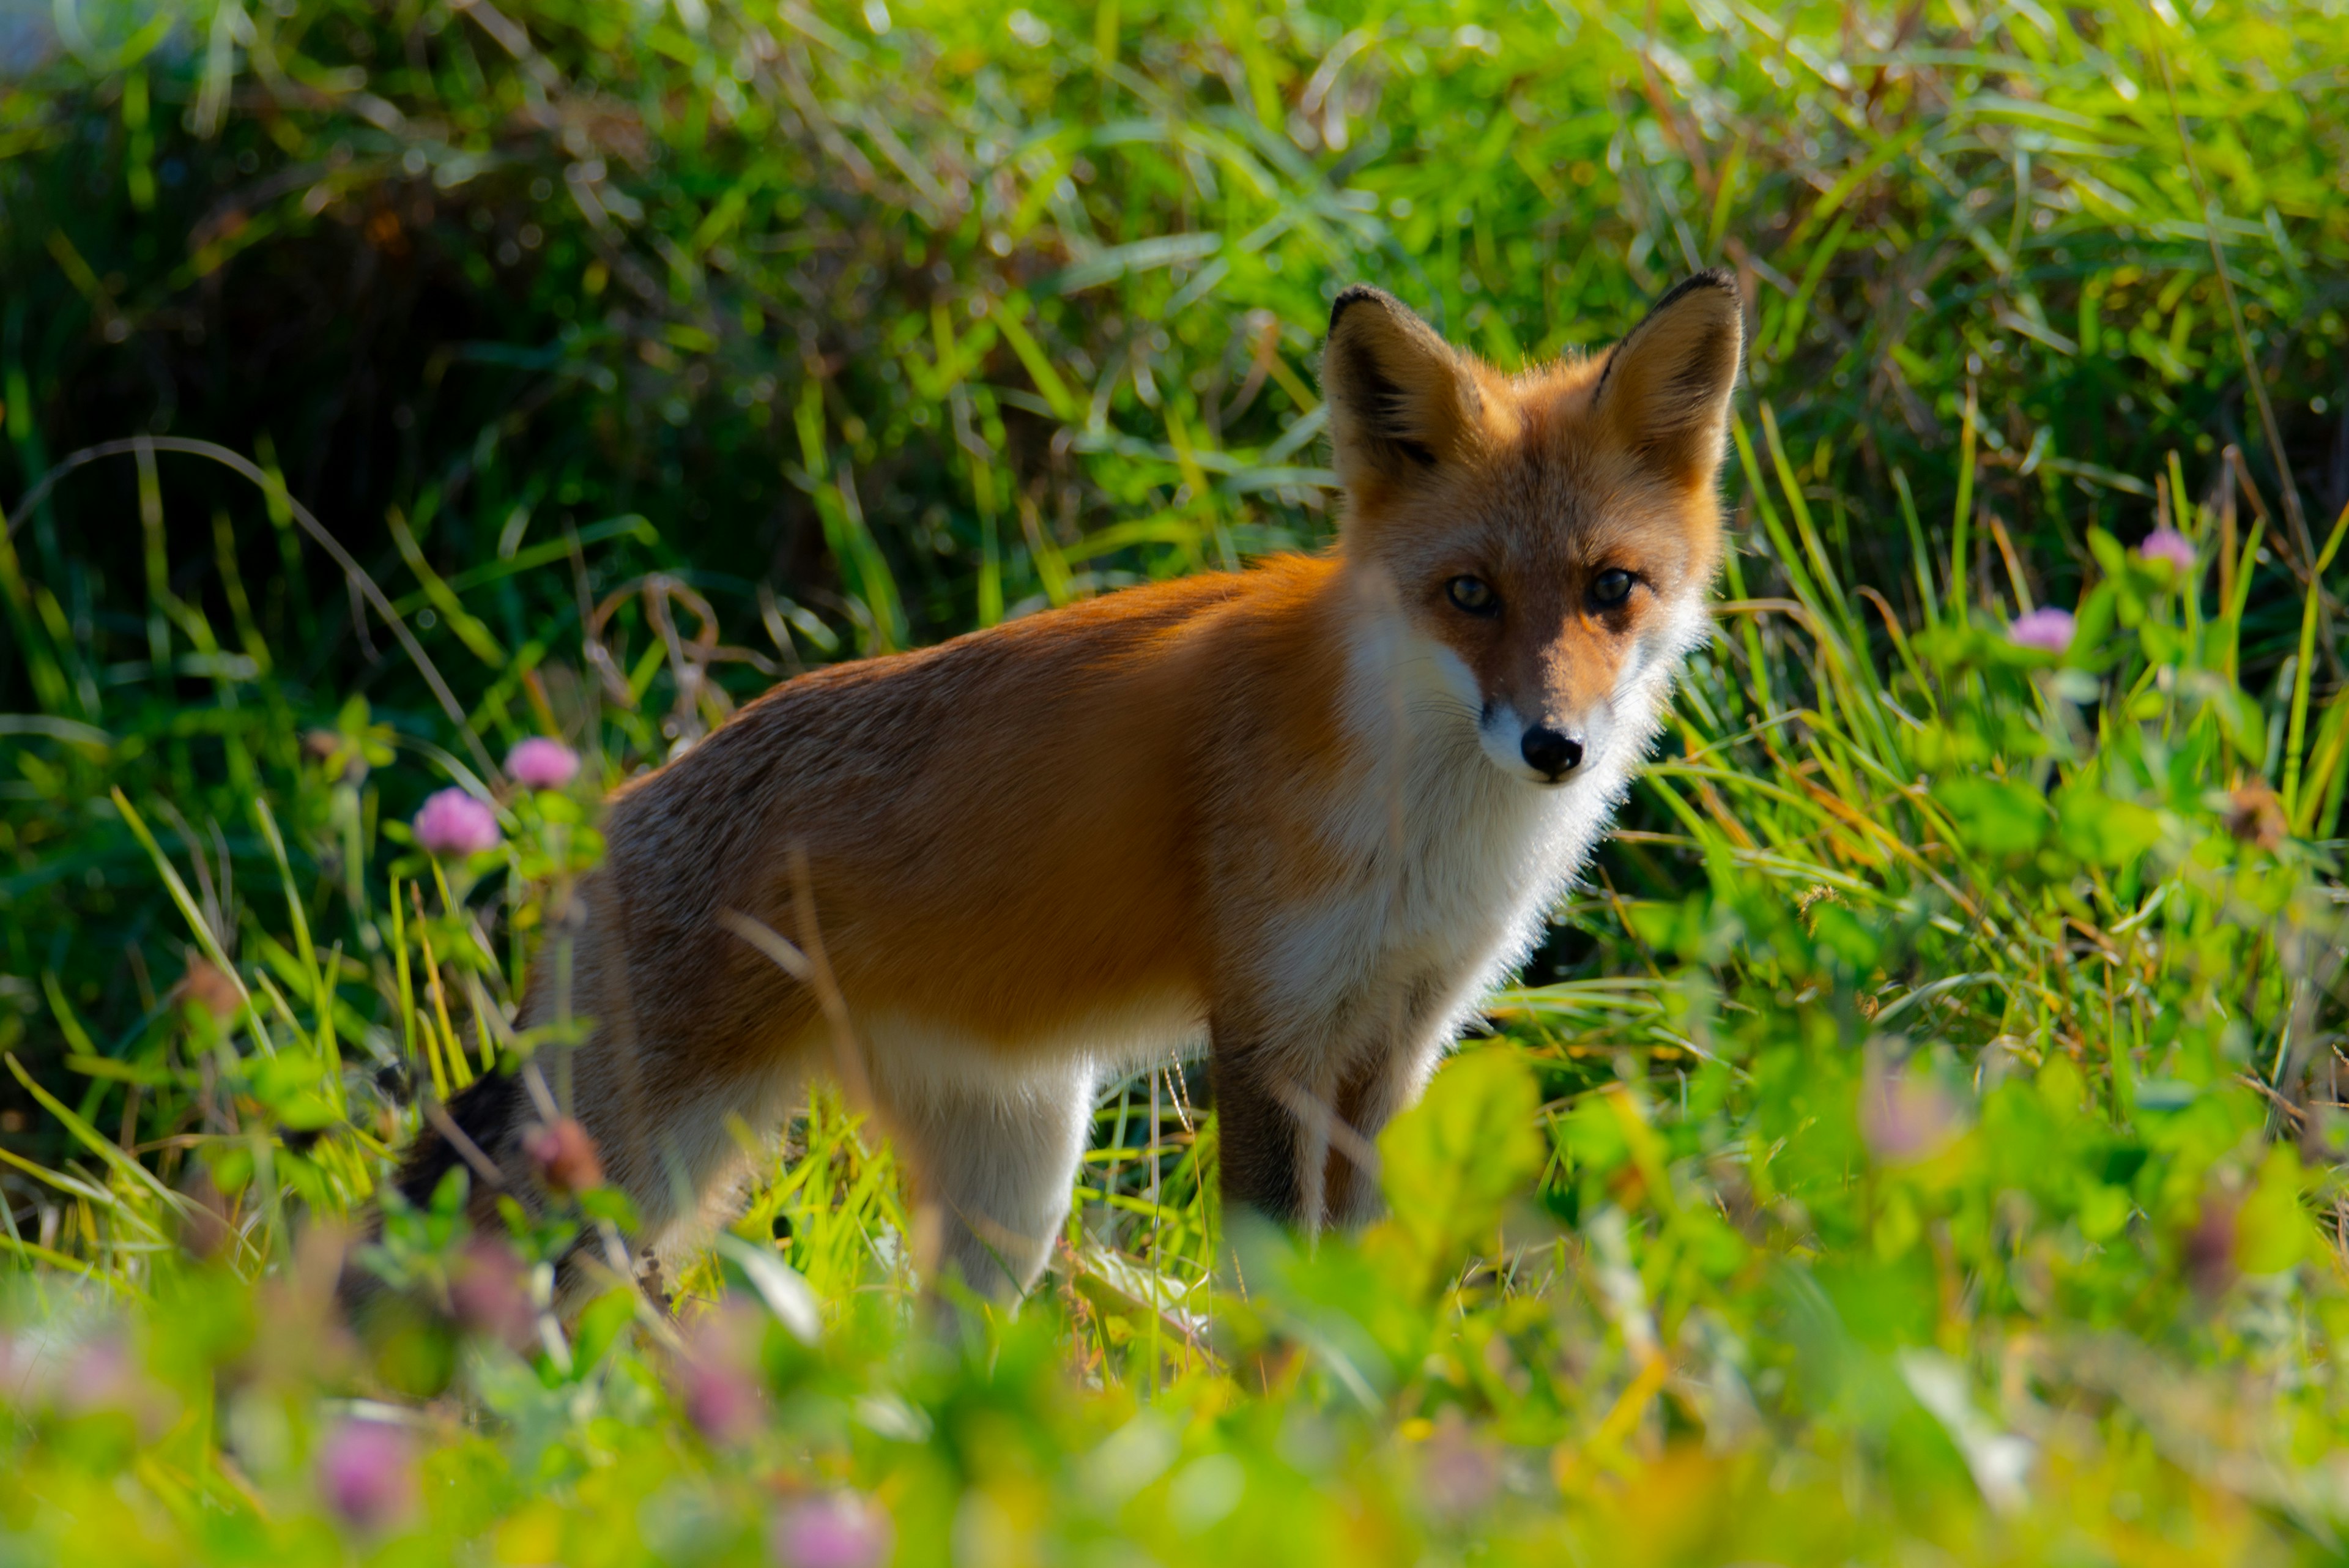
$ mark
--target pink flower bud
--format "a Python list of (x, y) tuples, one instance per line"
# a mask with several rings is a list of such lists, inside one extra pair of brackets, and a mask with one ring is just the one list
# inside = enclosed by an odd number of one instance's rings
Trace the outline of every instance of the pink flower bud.
[(764, 1394), (757, 1368), (757, 1351), (764, 1323), (754, 1310), (735, 1303), (705, 1315), (688, 1327), (676, 1369), (678, 1399), (688, 1420), (712, 1444), (743, 1442), (757, 1431), (764, 1417)]
[(1503, 1480), (1496, 1458), (1489, 1446), (1476, 1439), (1456, 1407), (1448, 1407), (1423, 1447), (1422, 1464), (1423, 1494), (1433, 1511), (1448, 1520), (1464, 1520), (1483, 1512), (1498, 1494)]
[(493, 810), (460, 789), (450, 788), (432, 794), (414, 819), (413, 829), (418, 845), (429, 854), (440, 857), (463, 857), (495, 846), (500, 841), (500, 831)]
[(2180, 1259), (2183, 1274), (2196, 1293), (2207, 1302), (2222, 1295), (2237, 1278), (2238, 1202), (2230, 1197), (2214, 1194), (2204, 1199), (2194, 1228), (2184, 1237)]
[(119, 1333), (109, 1331), (83, 1345), (69, 1361), (57, 1383), (57, 1405), (69, 1414), (78, 1415), (97, 1410), (134, 1408), (141, 1400), (143, 1376), (128, 1343)]
[(208, 1168), (199, 1164), (182, 1189), (191, 1201), (180, 1225), (180, 1241), (194, 1256), (209, 1259), (218, 1256), (236, 1238), (236, 1202), (222, 1193)]
[(223, 1022), (235, 1014), (243, 1003), (236, 981), (203, 958), (193, 956), (183, 977), (171, 992), (173, 1000), (194, 1002), (215, 1020)]
[(689, 1422), (711, 1443), (725, 1445), (745, 1440), (758, 1429), (762, 1416), (758, 1388), (740, 1369), (722, 1364), (695, 1361), (680, 1367), (679, 1400)]
[(577, 1120), (564, 1117), (554, 1124), (534, 1126), (524, 1137), (523, 1148), (541, 1181), (552, 1193), (567, 1194), (599, 1187), (605, 1180), (595, 1143)]
[(2068, 611), (2050, 607), (2034, 610), (2015, 619), (2009, 628), (2010, 638), (2017, 644), (2060, 655), (2069, 647), (2076, 628), (2075, 618)]
[(32, 1354), (17, 1364), (28, 1378), (23, 1387), (0, 1387), (0, 1407), (9, 1400), (47, 1396), (57, 1412), (72, 1418), (101, 1412), (130, 1417), (142, 1442), (155, 1442), (166, 1432), (179, 1407), (171, 1389), (150, 1377), (137, 1348), (120, 1326), (108, 1326), (67, 1353), (61, 1366), (54, 1359), (56, 1352)]
[(2279, 795), (2261, 779), (2253, 776), (2230, 793), (2228, 823), (2229, 831), (2236, 840), (2272, 852), (2288, 835), (2289, 827)]
[(781, 1568), (875, 1568), (888, 1557), (892, 1534), (887, 1516), (873, 1501), (847, 1491), (795, 1500), (779, 1506), (771, 1521), (768, 1538), (771, 1560)]
[(2175, 528), (2162, 528), (2147, 535), (2137, 548), (2144, 559), (2168, 561), (2180, 576), (2190, 576), (2196, 567), (2197, 553), (2191, 541)]
[(530, 789), (559, 789), (570, 783), (581, 767), (578, 754), (561, 742), (543, 737), (532, 737), (518, 743), (509, 753), (505, 771), (519, 784)]
[(471, 1333), (496, 1340), (517, 1351), (527, 1350), (537, 1339), (536, 1314), (531, 1300), (527, 1270), (509, 1243), (488, 1236), (475, 1236), (465, 1244), (452, 1271), (449, 1287), (450, 1311), (460, 1325)]
[(417, 1489), (413, 1444), (406, 1432), (388, 1424), (363, 1419), (347, 1422), (329, 1437), (316, 1457), (316, 1478), (319, 1493), (330, 1510), (348, 1525), (363, 1532), (379, 1532), (399, 1521), (415, 1506)]
[(1960, 1110), (1937, 1083), (1920, 1072), (1887, 1075), (1871, 1067), (1862, 1089), (1858, 1117), (1864, 1139), (1877, 1158), (1893, 1165), (1925, 1159), (1945, 1148), (1963, 1130)]

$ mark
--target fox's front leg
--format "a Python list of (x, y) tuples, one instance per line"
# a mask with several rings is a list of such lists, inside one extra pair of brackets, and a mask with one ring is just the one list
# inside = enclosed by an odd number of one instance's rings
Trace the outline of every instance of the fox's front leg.
[(1357, 1226), (1376, 1216), (1381, 1206), (1375, 1140), (1388, 1120), (1416, 1093), (1437, 1044), (1424, 1039), (1362, 1038), (1359, 1033), (1299, 1041), (1232, 1016), (1215, 1022), (1209, 1071), (1218, 1120), (1221, 1185), (1227, 1211), (1244, 1207), (1281, 1223), (1316, 1231), (1327, 1225)]

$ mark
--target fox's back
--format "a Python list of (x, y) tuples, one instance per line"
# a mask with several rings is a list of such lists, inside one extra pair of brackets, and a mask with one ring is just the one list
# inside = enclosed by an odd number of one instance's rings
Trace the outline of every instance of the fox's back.
[[(586, 889), (594, 940), (642, 1030), (761, 1035), (803, 1022), (807, 999), (719, 921), (726, 910), (762, 913), (791, 940), (820, 940), (841, 989), (861, 1007), (951, 1014), (957, 1026), (1009, 1045), (1050, 1033), (1057, 1019), (1143, 1000), (1175, 1007), (1203, 985), (1199, 827), (1243, 778), (1270, 765), (1267, 749), (1315, 750), (1311, 715), (1333, 705), (1326, 599), (1334, 563), (1288, 556), (1245, 573), (1208, 575), (1122, 591), (917, 651), (833, 667), (777, 686), (678, 761), (626, 786), (610, 812), (606, 865)], [(815, 931), (799, 927), (797, 857), (812, 896)]]

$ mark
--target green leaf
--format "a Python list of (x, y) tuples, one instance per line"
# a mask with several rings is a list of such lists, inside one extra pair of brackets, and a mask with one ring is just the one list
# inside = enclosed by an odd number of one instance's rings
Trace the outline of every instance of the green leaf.
[(592, 1220), (610, 1222), (624, 1233), (634, 1233), (639, 1223), (636, 1210), (625, 1189), (609, 1183), (579, 1192), (575, 1196), (583, 1213)]
[(1968, 777), (1946, 781), (1935, 786), (1934, 796), (1951, 812), (1969, 846), (1992, 857), (2025, 856), (2039, 846), (2048, 823), (2046, 800), (2035, 790), (2018, 783)]
[(2236, 1215), (2236, 1265), (2247, 1274), (2279, 1273), (2296, 1265), (2305, 1253), (2310, 1227), (2300, 1199), (2301, 1167), (2297, 1151), (2286, 1143), (2271, 1147), (2261, 1165), (2259, 1179)]
[(2093, 668), (2110, 664), (2113, 651), (2107, 645), (2117, 618), (2116, 591), (2109, 581), (2098, 585), (2082, 598), (2076, 609), (2074, 639), (2066, 653), (2066, 663)]
[(1396, 1220), (1427, 1256), (1446, 1256), (1493, 1228), (1507, 1200), (1526, 1189), (1544, 1161), (1544, 1146), (1536, 1126), (1540, 1099), (1532, 1072), (1519, 1051), (1495, 1045), (1458, 1054), (1437, 1074), (1420, 1103), (1391, 1124), (1380, 1140), (1383, 1189)]
[(621, 1286), (598, 1296), (581, 1314), (573, 1345), (574, 1373), (582, 1376), (595, 1366), (634, 1320), (641, 1298), (634, 1287)]
[(324, 1091), (324, 1076), (318, 1058), (307, 1052), (288, 1049), (273, 1057), (256, 1057), (246, 1063), (247, 1086), (256, 1099), (267, 1106), (282, 1126), (299, 1130), (312, 1130), (333, 1125), (340, 1119), (330, 1097)]
[(1812, 909), (1813, 936), (1821, 947), (1838, 955), (1855, 972), (1865, 975), (1877, 965), (1882, 947), (1876, 932), (1842, 904), (1823, 898)]
[(2058, 833), (2064, 850), (2083, 861), (2101, 867), (2120, 867), (2132, 863), (2161, 838), (2161, 821), (2157, 813), (2132, 802), (2114, 797), (2093, 785), (2082, 784), (2066, 787), (2057, 798)]
[(2086, 535), (2091, 552), (2099, 566), (2108, 577), (2118, 578), (2125, 576), (2128, 568), (2127, 553), (2116, 538), (2102, 528), (2092, 526)]
[(2083, 1237), (2091, 1241), (2106, 1241), (2117, 1234), (2126, 1224), (2131, 1209), (2130, 1197), (2127, 1190), (2102, 1183), (2093, 1183), (2086, 1188), (2080, 1198), (2077, 1211), (2077, 1220)]
[(1605, 1177), (1629, 1161), (1631, 1152), (1620, 1118), (1611, 1110), (1602, 1095), (1585, 1096), (1562, 1120), (1559, 1130), (1559, 1147), (1576, 1167)]

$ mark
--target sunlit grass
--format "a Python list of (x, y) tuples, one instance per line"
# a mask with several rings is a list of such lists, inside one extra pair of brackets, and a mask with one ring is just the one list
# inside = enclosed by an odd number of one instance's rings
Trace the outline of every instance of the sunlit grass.
[[(2344, 1531), (2341, 826), (2349, 718), (2339, 663), (2344, 73), (2339, 20), (2312, 6), (2116, 13), (1520, 9), (1248, 13), (1144, 9), (300, 5), (61, 15), (82, 28), (0, 89), (0, 421), (7, 431), (0, 844), (0, 1553), (37, 1561), (812, 1561), (816, 1537), (907, 1561), (2331, 1561)], [(394, 1211), (369, 1262), (413, 1301), (356, 1338), (336, 1325), (334, 1272), (420, 1106), (545, 1047), (511, 1027), (529, 966), (550, 960), (605, 791), (702, 737), (772, 678), (1330, 534), (1312, 361), (1329, 293), (1368, 276), (1503, 364), (1604, 343), (1686, 269), (1737, 267), (1754, 344), (1728, 477), (1737, 549), (1659, 755), (1537, 960), (1380, 1153), (1396, 1218), (1358, 1240), (1229, 1236), (1216, 1199), (1214, 1114), (1179, 1066), (1103, 1087), (1067, 1232), (1022, 1312), (937, 1321), (915, 1272), (922, 1221), (886, 1143), (828, 1085), (768, 1142), (737, 1216), (657, 1303), (620, 1286), (558, 1318), (545, 1263), (580, 1235), (616, 1256), (626, 1205), (596, 1190), (485, 1253), (441, 1204)], [(408, 826), (429, 792), (454, 786), (496, 807), (496, 849), (430, 857)], [(561, 735), (585, 762), (567, 785), (524, 788), (499, 764), (529, 734)], [(2010, 625), (2049, 607), (2078, 618), (2062, 654), (2021, 646)], [(2137, 547), (2159, 527), (2185, 538), (2191, 569)]]

